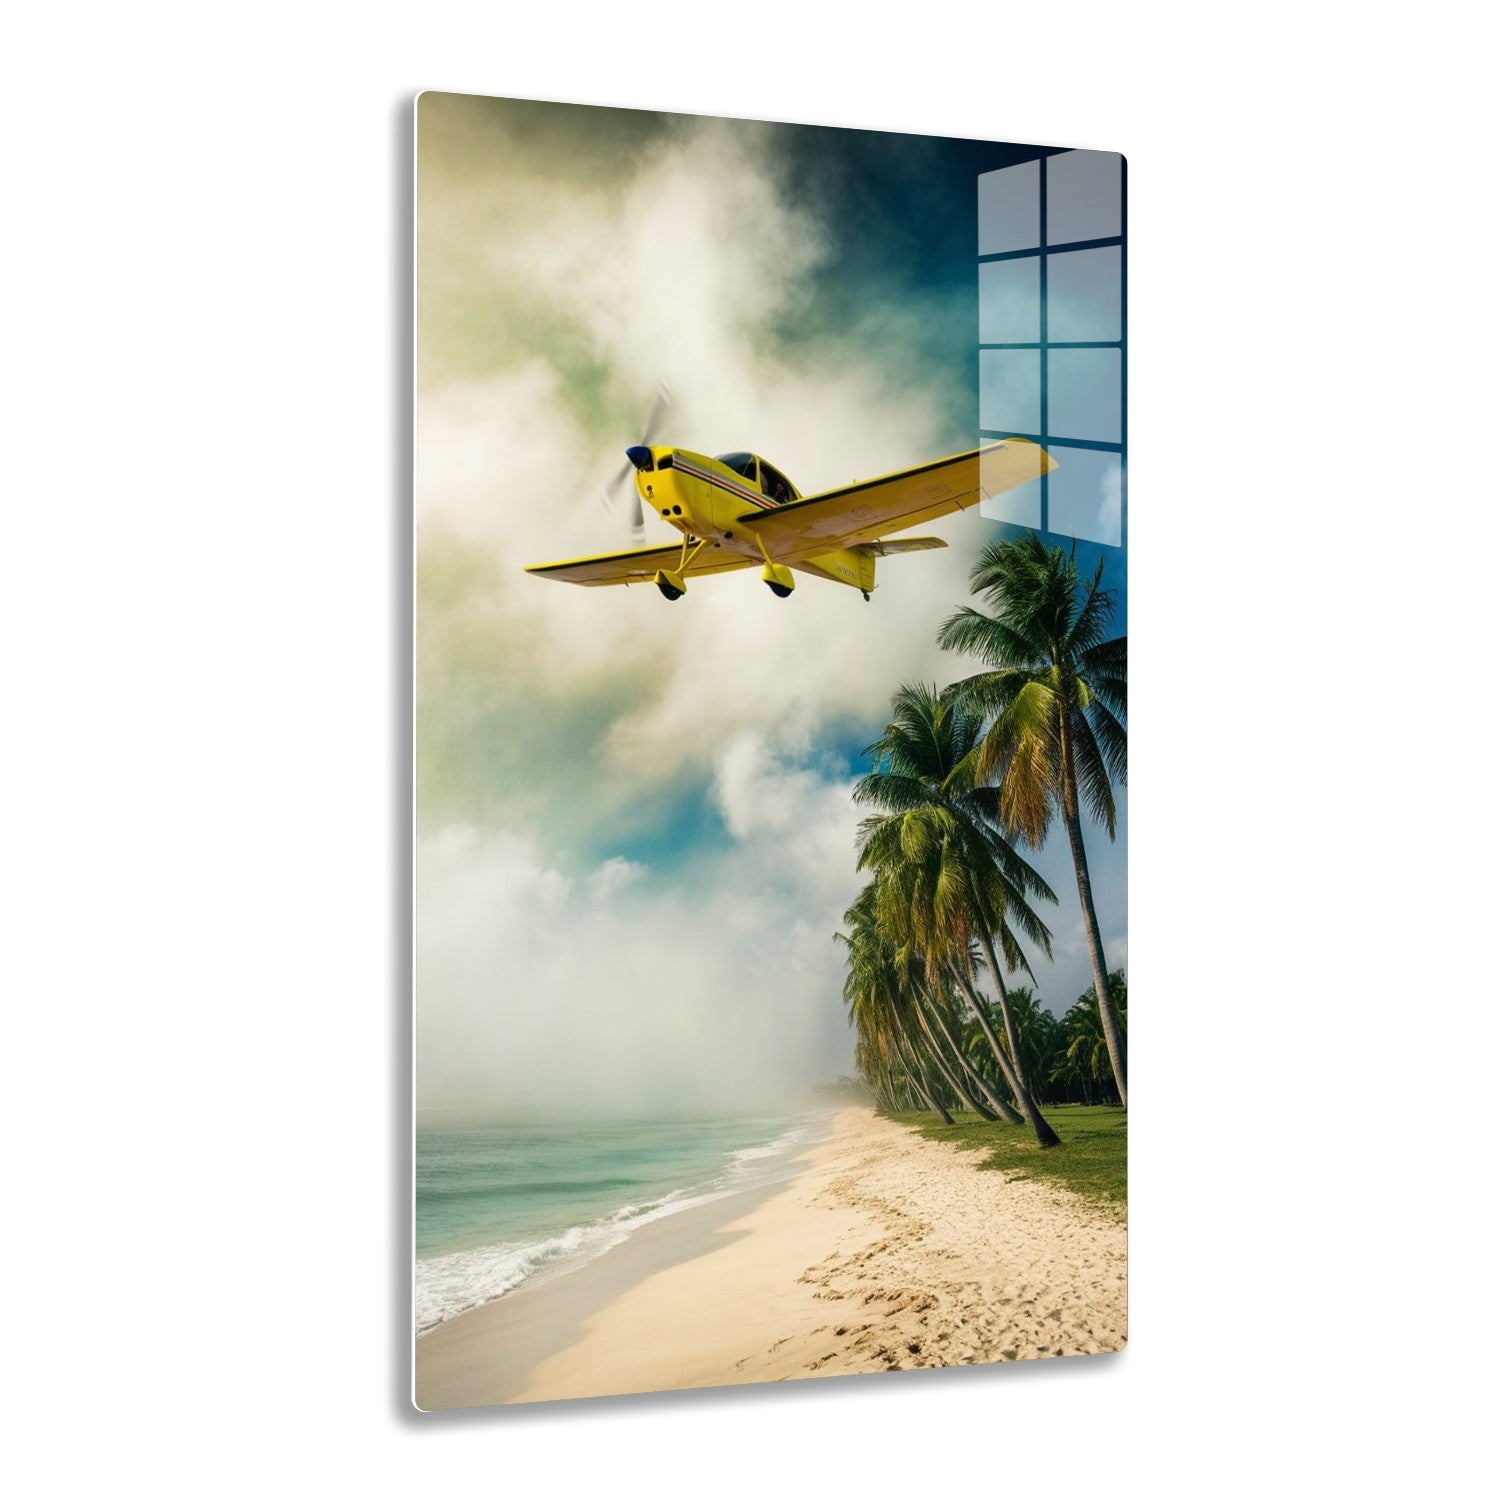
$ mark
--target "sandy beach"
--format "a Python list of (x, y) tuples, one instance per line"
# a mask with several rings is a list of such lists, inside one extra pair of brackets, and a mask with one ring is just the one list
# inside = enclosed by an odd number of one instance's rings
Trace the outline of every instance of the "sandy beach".
[(1122, 1349), (1126, 1336), (1126, 1236), (1123, 1218), (1059, 1189), (975, 1168), (973, 1156), (856, 1107), (835, 1115), (829, 1138), (806, 1152), (799, 1176), (780, 1186), (711, 1203), (652, 1224), (590, 1266), (517, 1292), (451, 1320), (416, 1340), (415, 1399), (426, 1410), (1102, 1352)]

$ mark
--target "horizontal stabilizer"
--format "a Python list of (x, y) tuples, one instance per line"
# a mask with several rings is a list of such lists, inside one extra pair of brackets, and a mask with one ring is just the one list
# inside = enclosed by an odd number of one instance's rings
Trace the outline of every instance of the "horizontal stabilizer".
[(882, 556), (941, 548), (946, 548), (949, 544), (941, 538), (931, 536), (921, 536), (909, 538), (895, 538), (862, 544), (853, 550), (867, 552), (876, 556)]

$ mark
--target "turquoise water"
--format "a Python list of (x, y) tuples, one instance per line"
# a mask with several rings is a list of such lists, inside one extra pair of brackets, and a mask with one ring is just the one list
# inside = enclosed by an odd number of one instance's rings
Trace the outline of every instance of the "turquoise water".
[(700, 1203), (786, 1176), (796, 1152), (816, 1138), (818, 1122), (814, 1116), (769, 1116), (735, 1120), (568, 1122), (462, 1120), (440, 1115), (420, 1115), (416, 1134), (415, 1313), (419, 1331), (513, 1290), (530, 1277), (567, 1270), (609, 1250), (642, 1225)]

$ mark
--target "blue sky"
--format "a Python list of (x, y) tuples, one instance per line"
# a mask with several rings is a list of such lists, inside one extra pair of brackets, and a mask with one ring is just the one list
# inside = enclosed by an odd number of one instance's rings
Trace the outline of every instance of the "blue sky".
[[(707, 452), (752, 448), (783, 468), (806, 494), (973, 446), (978, 439), (975, 175), (1036, 155), (1034, 148), (428, 95), (419, 103), (417, 525), (418, 1103), (516, 1107), (553, 1101), (561, 1088), (619, 1108), (687, 1101), (707, 1108), (762, 1104), (853, 1069), (833, 933), (858, 887), (849, 788), (902, 680), (953, 681), (967, 667), (935, 646), (936, 627), (965, 599), (968, 561), (1005, 529), (971, 512), (933, 527), (950, 549), (883, 560), (874, 600), (806, 578), (789, 601), (775, 601), (750, 572), (701, 582), (671, 606), (649, 589), (577, 590), (524, 575), (523, 564), (623, 545), (623, 523), (597, 497), (662, 381), (674, 394), (659, 440)], [(1060, 1012), (1090, 983), (1070, 862), (1057, 835), (1036, 861), (1058, 893), (1055, 963), (1035, 959), (1041, 998)], [(1087, 831), (1109, 962), (1124, 963), (1123, 837)], [(1124, 628), (1123, 553), (1104, 549)]]

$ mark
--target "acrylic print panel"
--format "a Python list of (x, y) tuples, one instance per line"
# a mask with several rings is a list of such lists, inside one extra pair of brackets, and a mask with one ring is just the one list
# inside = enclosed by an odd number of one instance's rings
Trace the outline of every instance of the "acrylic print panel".
[(1125, 1343), (1126, 343), (1124, 162), (1116, 154), (426, 93), (417, 103), (415, 1140), (414, 1399), (426, 1410), (1109, 1352)]

